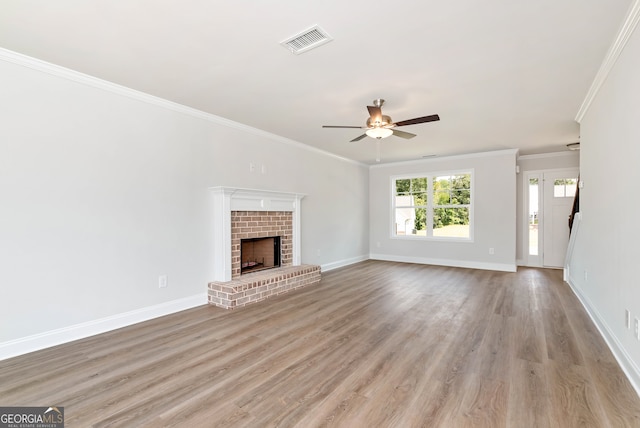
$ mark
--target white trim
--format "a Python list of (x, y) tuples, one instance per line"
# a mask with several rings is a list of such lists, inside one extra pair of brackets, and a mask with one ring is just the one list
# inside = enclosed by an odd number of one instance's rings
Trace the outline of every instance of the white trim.
[(571, 289), (585, 309), (587, 313), (603, 338), (620, 366), (640, 398), (640, 368), (634, 363), (633, 359), (625, 350), (623, 346), (609, 328), (604, 320), (600, 315), (595, 306), (591, 304), (590, 300), (586, 296), (581, 293), (572, 277), (568, 274), (567, 281)]
[(560, 168), (542, 169), (529, 170), (525, 170), (522, 172), (527, 174), (531, 173), (535, 174), (556, 173), (570, 171), (572, 172), (575, 171), (580, 174), (580, 167), (575, 166), (577, 167), (564, 167)]
[(517, 161), (522, 160), (542, 159), (559, 157), (572, 156), (579, 157), (579, 151), (562, 151), (560, 152), (554, 152), (537, 154), (523, 155), (517, 157)]
[(518, 149), (504, 149), (506, 150), (501, 150), (485, 152), (472, 153), (446, 156), (441, 156), (424, 159), (393, 162), (373, 165), (369, 165), (369, 168), (383, 168), (401, 165), (425, 164), (443, 161), (489, 157), (512, 154), (517, 155), (519, 151)]
[[(389, 237), (389, 239), (398, 240), (409, 241), (434, 242), (454, 242), (459, 243), (472, 244), (475, 242), (473, 238), (459, 237), (453, 236), (449, 237), (445, 236), (433, 236), (411, 235), (393, 235)], [(391, 227), (395, 226), (394, 222)]]
[(354, 257), (333, 262), (321, 265), (321, 272), (325, 272), (343, 267), (368, 260), (369, 259), (369, 255), (363, 255)]
[(101, 79), (60, 66), (5, 49), (0, 47), (0, 60), (12, 63), (45, 73), (109, 92), (197, 118), (202, 119), (220, 125), (246, 132), (278, 142), (293, 146), (361, 166), (368, 167), (367, 164), (343, 157), (303, 143), (227, 119), (193, 108)]
[(199, 294), (119, 314), (82, 323), (29, 336), (6, 342), (0, 343), (0, 360), (17, 356), (103, 333), (145, 321), (207, 304), (207, 293)]
[(640, 20), (640, 0), (635, 0), (628, 11), (625, 20), (618, 33), (614, 41), (610, 47), (599, 69), (575, 118), (578, 123), (580, 123), (589, 109), (592, 103), (622, 52)]
[(379, 260), (399, 262), (423, 264), (455, 267), (475, 269), (500, 271), (513, 272), (517, 272), (517, 267), (515, 263), (513, 264), (489, 263), (483, 262), (458, 260), (444, 259), (438, 259), (421, 257), (401, 256), (371, 253), (369, 258), (373, 260)]

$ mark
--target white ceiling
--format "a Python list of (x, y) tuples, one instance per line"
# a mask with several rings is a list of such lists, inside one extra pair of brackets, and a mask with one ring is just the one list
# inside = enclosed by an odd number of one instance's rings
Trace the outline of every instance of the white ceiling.
[[(2, 0), (0, 7), (0, 47), (41, 59), (254, 127), (364, 163), (376, 163), (376, 141), (368, 137), (352, 144), (348, 141), (363, 133), (357, 129), (322, 129), (321, 125), (364, 125), (368, 115), (366, 108), (375, 97), (387, 99), (382, 111), (397, 121), (438, 113), (442, 121), (400, 128), (419, 135), (408, 141), (394, 136), (381, 141), (382, 162), (417, 159), (430, 154), (445, 155), (518, 147), (525, 154), (566, 150), (565, 144), (578, 141), (579, 127), (574, 119), (592, 81), (631, 4), (631, 0), (516, 0), (400, 1), (324, 0), (314, 3), (297, 0), (246, 1), (198, 0)], [(296, 57), (278, 43), (314, 25), (319, 25), (335, 40)]]

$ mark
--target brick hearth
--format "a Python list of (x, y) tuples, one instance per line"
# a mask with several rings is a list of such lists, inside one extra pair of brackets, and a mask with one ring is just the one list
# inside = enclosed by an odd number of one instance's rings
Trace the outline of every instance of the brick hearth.
[(243, 275), (231, 281), (223, 282), (210, 282), (208, 288), (208, 300), (210, 304), (226, 309), (231, 309), (258, 302), (267, 298), (317, 283), (321, 280), (321, 270), (319, 265), (301, 265), (277, 268)]

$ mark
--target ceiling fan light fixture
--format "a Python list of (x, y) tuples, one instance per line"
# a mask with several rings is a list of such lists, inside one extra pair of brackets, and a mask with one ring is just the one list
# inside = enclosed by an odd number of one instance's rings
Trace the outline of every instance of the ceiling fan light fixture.
[(393, 133), (394, 132), (390, 129), (386, 128), (372, 128), (365, 131), (366, 135), (372, 138), (379, 139), (386, 138), (392, 135)]

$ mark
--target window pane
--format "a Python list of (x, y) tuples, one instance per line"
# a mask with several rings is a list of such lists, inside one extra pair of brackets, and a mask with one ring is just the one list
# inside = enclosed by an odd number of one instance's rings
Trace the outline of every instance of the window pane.
[(452, 177), (452, 183), (451, 188), (456, 189), (470, 189), (471, 185), (470, 174), (462, 174), (460, 175), (456, 175)]
[(400, 180), (396, 180), (396, 195), (405, 194), (410, 192), (410, 180), (408, 179), (398, 179)]
[(451, 204), (459, 205), (463, 205), (470, 204), (470, 190), (466, 189), (462, 189), (460, 190), (452, 190), (451, 195)]
[(448, 177), (433, 177), (433, 205), (440, 205), (449, 204), (450, 199), (449, 188), (449, 181)]
[(564, 185), (554, 185), (554, 197), (558, 198), (559, 197), (564, 197), (565, 195), (565, 189)]
[(443, 190), (445, 191), (436, 191), (434, 194), (434, 205), (449, 205), (451, 200), (450, 198), (450, 194), (448, 190)]
[(427, 179), (428, 178), (425, 177), (421, 178), (416, 178), (411, 180), (411, 188), (413, 193), (424, 192), (426, 192), (427, 188)]
[(458, 175), (434, 177), (434, 205), (465, 205), (470, 204), (470, 184), (471, 186), (470, 174), (460, 174)]
[(554, 197), (569, 197), (574, 198), (577, 186), (577, 179), (571, 178), (566, 178), (564, 179), (558, 179), (554, 180)]
[(538, 178), (534, 179), (530, 179), (529, 188), (529, 207), (528, 220), (529, 238), (528, 236), (529, 244), (529, 255), (538, 255), (538, 197), (539, 193), (538, 186)]
[(426, 208), (398, 208), (395, 210), (396, 228), (396, 235), (401, 236), (407, 236), (411, 235), (416, 236), (426, 236)]
[(443, 177), (434, 177), (433, 181), (434, 201), (438, 200), (437, 194), (449, 194), (450, 185), (450, 181), (448, 175)]
[(433, 236), (440, 237), (470, 237), (469, 218), (469, 208), (434, 208), (433, 229)]

